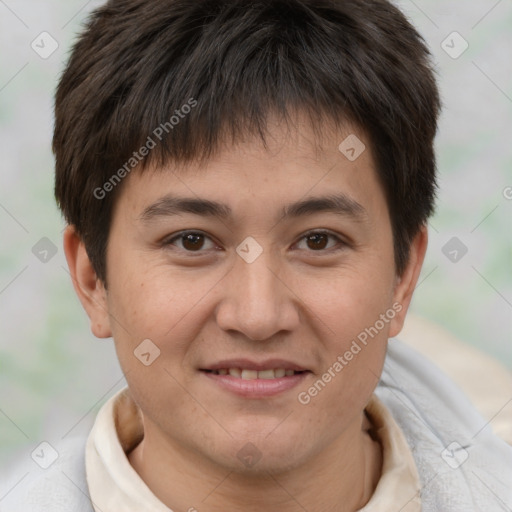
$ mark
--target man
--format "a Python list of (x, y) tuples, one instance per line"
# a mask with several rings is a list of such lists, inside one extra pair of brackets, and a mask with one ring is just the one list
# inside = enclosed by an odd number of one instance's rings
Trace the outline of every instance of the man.
[(90, 436), (64, 449), (58, 465), (27, 487), (27, 501), (33, 510), (162, 511), (280, 510), (337, 511), (499, 510), (511, 504), (512, 450), (490, 432), (464, 396), (440, 373), (394, 338), (400, 331), (427, 251), (427, 218), (432, 214), (436, 184), (433, 145), (439, 108), (438, 93), (424, 42), (398, 9), (386, 1), (208, 0), (112, 0), (94, 13), (74, 49), (57, 91), (54, 148), (56, 159), (56, 197), (69, 225), (64, 234), (64, 246), (74, 286), (98, 338), (112, 337), (129, 387), (103, 405)]

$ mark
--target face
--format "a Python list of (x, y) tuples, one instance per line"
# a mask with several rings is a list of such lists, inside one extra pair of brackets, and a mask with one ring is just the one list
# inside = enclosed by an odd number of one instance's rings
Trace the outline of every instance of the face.
[[(173, 449), (197, 455), (217, 466), (236, 471), (283, 471), (325, 455), (333, 444), (346, 442), (361, 425), (362, 412), (378, 382), (388, 339), (400, 330), (424, 250), (413, 244), (411, 264), (400, 279), (395, 272), (391, 224), (383, 190), (377, 178), (368, 140), (360, 130), (350, 129), (324, 138), (321, 152), (309, 142), (314, 138), (304, 125), (300, 132), (288, 133), (273, 124), (267, 150), (255, 139), (224, 149), (206, 165), (171, 166), (128, 176), (114, 210), (107, 253), (107, 290), (99, 290), (96, 305), (86, 305), (96, 335), (113, 336), (118, 356), (131, 390), (144, 415), (146, 435)], [(366, 150), (352, 162), (337, 147), (351, 132), (366, 144)]]

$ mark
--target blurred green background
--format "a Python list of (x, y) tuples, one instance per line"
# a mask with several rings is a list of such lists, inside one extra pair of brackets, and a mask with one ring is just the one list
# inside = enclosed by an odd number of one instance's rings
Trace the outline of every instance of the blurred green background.
[[(53, 92), (74, 38), (88, 12), (103, 2), (68, 0), (6, 0), (0, 2), (0, 133), (1, 155), (0, 214), (0, 466), (7, 465), (20, 450), (27, 456), (41, 440), (56, 441), (68, 435), (86, 434), (103, 399), (125, 384), (110, 340), (96, 340), (90, 333), (87, 318), (74, 294), (66, 268), (61, 239), (64, 225), (53, 199), (53, 160), (51, 151)], [(512, 3), (503, 1), (402, 0), (399, 4), (429, 43), (437, 65), (444, 106), (437, 143), (440, 191), (437, 212), (430, 225), (430, 247), (411, 310), (441, 325), (461, 339), (495, 357), (512, 370), (512, 150)], [(45, 30), (58, 42), (59, 47), (49, 58), (43, 58), (30, 46)], [(444, 255), (443, 246), (455, 236), (467, 247), (467, 254), (455, 264)], [(44, 264), (32, 251), (38, 242), (58, 252)], [(452, 43), (456, 30), (470, 45), (462, 55), (452, 58), (462, 42)], [(51, 40), (46, 38), (45, 51), (51, 49)]]

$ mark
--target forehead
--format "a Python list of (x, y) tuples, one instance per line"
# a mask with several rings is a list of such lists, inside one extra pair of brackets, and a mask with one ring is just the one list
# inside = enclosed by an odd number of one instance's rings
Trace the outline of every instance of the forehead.
[[(169, 163), (162, 166), (152, 166), (145, 169), (137, 169), (126, 178), (118, 203), (121, 209), (129, 208), (139, 216), (170, 195), (190, 199), (201, 198), (224, 204), (229, 203), (227, 215), (249, 212), (247, 200), (263, 208), (283, 209), (283, 205), (309, 197), (344, 194), (348, 203), (366, 203), (366, 208), (375, 213), (381, 208), (384, 194), (378, 178), (369, 140), (365, 133), (357, 127), (348, 125), (342, 129), (324, 128), (321, 134), (315, 133), (307, 122), (301, 120), (293, 128), (275, 121), (270, 121), (264, 139), (257, 136), (242, 138), (233, 144), (222, 143), (215, 154), (207, 160), (184, 163)], [(250, 214), (265, 212), (252, 209)]]

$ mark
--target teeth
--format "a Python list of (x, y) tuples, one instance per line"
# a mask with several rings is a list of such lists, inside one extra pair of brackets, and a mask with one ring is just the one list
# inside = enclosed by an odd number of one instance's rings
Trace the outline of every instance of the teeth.
[(264, 379), (268, 380), (276, 378), (281, 378), (285, 376), (293, 376), (296, 372), (293, 370), (286, 370), (282, 368), (274, 369), (268, 369), (260, 371), (246, 369), (234, 368), (227, 369), (223, 369), (215, 370), (212, 372), (219, 375), (228, 375), (246, 380)]
[(229, 371), (229, 375), (240, 378), (241, 376), (241, 370), (237, 368), (230, 368)]
[(241, 372), (241, 378), (245, 380), (254, 380), (258, 378), (258, 371), (253, 370), (249, 370), (243, 369)]
[[(271, 379), (275, 378), (275, 371), (271, 369), (270, 370), (266, 370), (257, 372), (257, 374), (258, 378), (263, 379)], [(242, 378), (244, 378), (243, 376), (243, 372), (242, 374)]]

